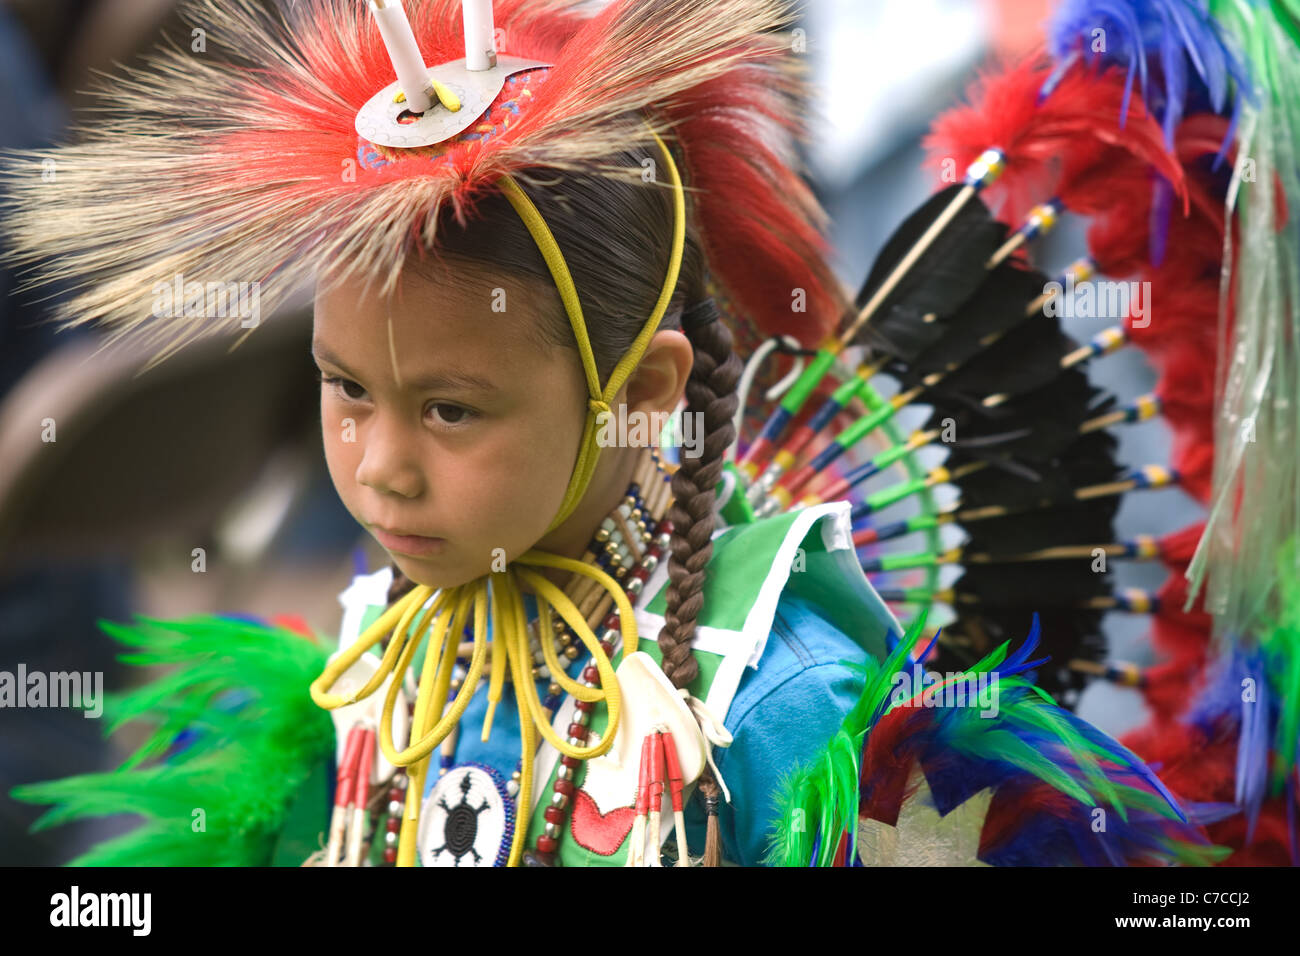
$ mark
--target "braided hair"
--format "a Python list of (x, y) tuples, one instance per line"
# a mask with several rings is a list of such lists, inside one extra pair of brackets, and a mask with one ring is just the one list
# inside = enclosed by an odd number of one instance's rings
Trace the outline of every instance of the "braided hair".
[(663, 670), (675, 687), (687, 687), (698, 675), (698, 664), (691, 650), (697, 622), (704, 600), (703, 589), (705, 570), (713, 551), (711, 538), (715, 527), (716, 486), (721, 478), (725, 452), (735, 439), (734, 415), (739, 401), (736, 391), (743, 365), (733, 350), (731, 333), (720, 320), (712, 298), (701, 299), (682, 315), (681, 326), (693, 346), (694, 364), (686, 387), (687, 413), (702, 415), (705, 436), (701, 455), (683, 458), (672, 480), (673, 503), (668, 516), (672, 523), (665, 622), (658, 637)]

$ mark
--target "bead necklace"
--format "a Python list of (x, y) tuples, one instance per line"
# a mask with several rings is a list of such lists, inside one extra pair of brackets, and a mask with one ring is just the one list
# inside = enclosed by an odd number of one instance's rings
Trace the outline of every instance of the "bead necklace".
[[(533, 851), (524, 853), (524, 865), (541, 866), (554, 865), (558, 844), (577, 783), (574, 777), (582, 763), (580, 759), (562, 755), (553, 785), (550, 803), (544, 811), (544, 832), (538, 835)], [(626, 591), (629, 601), (635, 606), (641, 595), (644, 585), (669, 545), (672, 529), (671, 522), (662, 519), (654, 524), (657, 534), (647, 534), (647, 548), (627, 584)], [(573, 722), (569, 726), (567, 743), (574, 746), (584, 746), (588, 738), (588, 724), (596, 702), (578, 700)], [(613, 657), (615, 641), (621, 636), (619, 613), (615, 609), (604, 619), (600, 647), (607, 657)], [(599, 675), (595, 665), (589, 662), (580, 676), (585, 687), (600, 688)]]

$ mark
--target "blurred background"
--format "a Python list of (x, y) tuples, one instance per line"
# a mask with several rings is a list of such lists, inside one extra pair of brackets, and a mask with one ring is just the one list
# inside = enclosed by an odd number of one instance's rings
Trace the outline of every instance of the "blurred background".
[[(209, 613), (294, 615), (318, 634), (337, 634), (340, 612), (337, 596), (353, 575), (381, 567), (383, 554), (342, 509), (324, 469), (310, 343), (310, 302), (303, 301), (273, 317), (235, 351), (212, 339), (142, 374), (145, 356), (119, 346), (106, 351), (94, 332), (56, 332), (45, 320), (60, 290), (23, 291), (14, 274), (0, 267), (0, 670), (102, 672), (108, 692), (137, 677), (115, 662), (116, 649), (94, 622)], [(1051, 4), (1040, 0), (806, 0), (803, 24), (819, 96), (806, 158), (814, 185), (832, 217), (837, 272), (856, 291), (890, 229), (934, 189), (933, 175), (922, 172), (920, 142), (933, 115), (956, 102), (982, 62), (1024, 53), (1038, 43)], [(27, 148), (64, 141), (70, 122), (94, 123), (86, 91), (93, 73), (131, 63), (165, 34), (184, 37), (169, 0), (0, 0), (0, 148)], [(0, 710), (0, 864), (62, 864), (91, 842), (130, 826), (130, 818), (26, 832), (40, 811), (7, 798), (13, 784), (113, 768), (136, 743), (129, 731), (105, 741), (106, 722), (54, 708)], [(1198, 509), (1179, 491), (1126, 500), (1117, 523), (1126, 533), (1171, 531), (1195, 519)], [(1142, 722), (1144, 710), (1135, 692), (1097, 682), (1085, 694), (1078, 712), (1112, 734)], [(1093, 378), (1127, 400), (1150, 389), (1155, 378), (1135, 349), (1093, 364)], [(1162, 421), (1121, 429), (1121, 461), (1135, 465), (1168, 461), (1168, 442)], [(1112, 614), (1106, 619), (1115, 657), (1149, 664), (1145, 617)], [(1083, 244), (1068, 222), (1036, 247), (1035, 261), (1049, 274), (1069, 264)], [(1119, 585), (1157, 589), (1165, 576), (1162, 565), (1135, 564), (1119, 567)], [(1070, 333), (1082, 339), (1118, 318), (1071, 319)]]

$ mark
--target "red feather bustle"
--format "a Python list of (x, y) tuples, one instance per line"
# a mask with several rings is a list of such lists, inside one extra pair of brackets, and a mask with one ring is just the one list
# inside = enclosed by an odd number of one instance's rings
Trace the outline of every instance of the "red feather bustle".
[[(758, 116), (785, 130), (783, 139), (794, 140), (800, 133), (773, 105), (761, 78), (742, 66), (729, 75), (701, 86), (671, 113), (685, 153), (691, 184), (700, 191), (695, 201), (700, 218), (706, 255), (713, 270), (726, 280), (741, 311), (752, 316), (766, 336), (792, 335), (806, 347), (815, 348), (832, 332), (847, 304), (847, 297), (827, 264), (828, 245), (817, 225), (823, 216), (807, 184), (797, 173), (793, 157), (779, 155), (771, 146), (772, 139), (753, 132), (743, 149), (737, 149), (736, 136)], [(805, 211), (801, 216), (789, 215), (791, 206)], [(802, 289), (805, 302), (796, 301)]]
[(1052, 95), (1040, 103), (1037, 96), (1051, 69), (1040, 55), (1034, 55), (1007, 69), (983, 73), (967, 92), (968, 104), (950, 110), (937, 118), (924, 142), (928, 156), (927, 165), (945, 172), (963, 169), (985, 149), (997, 145), (1005, 154), (1005, 171), (985, 192), (986, 199), (1004, 221), (1017, 225), (1034, 205), (1054, 196), (1086, 213), (1088, 184), (1111, 184), (1122, 168), (1114, 162), (1120, 155), (1131, 157), (1149, 183), (1150, 168), (1166, 178), (1182, 195), (1182, 169), (1164, 147), (1160, 126), (1137, 102), (1123, 127), (1118, 122), (1123, 94), (1123, 77), (1095, 77), (1076, 70), (1066, 76)]
[(1152, 619), (1151, 643), (1157, 656), (1156, 663), (1145, 670), (1144, 697), (1157, 724), (1173, 719), (1184, 713), (1203, 681), (1211, 644), (1212, 620), (1199, 599), (1191, 609), (1185, 609), (1188, 593), (1184, 574), (1204, 530), (1203, 520), (1164, 537), (1161, 541), (1163, 560), (1170, 574), (1157, 594), (1158, 608)]

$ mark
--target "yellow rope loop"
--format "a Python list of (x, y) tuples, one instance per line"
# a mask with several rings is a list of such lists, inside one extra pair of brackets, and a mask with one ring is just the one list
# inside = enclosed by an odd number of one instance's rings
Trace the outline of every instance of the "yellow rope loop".
[[(423, 634), (418, 634), (408, 642), (394, 670), (394, 678), (388, 689), (381, 715), (378, 738), (381, 751), (389, 762), (397, 766), (407, 766), (419, 758), (406, 759), (410, 751), (397, 752), (393, 731), (393, 720), (397, 699), (407, 671), (423, 639)], [(450, 623), (451, 614), (445, 612), (447, 608), (458, 596), (455, 590), (446, 592), (447, 597), (439, 602), (443, 611), (432, 619), (429, 637), (429, 646), (426, 651), (426, 677), (429, 663), (437, 659), (435, 648), (439, 648)], [(426, 706), (430, 682), (426, 681), (418, 689), (411, 724), (408, 731), (408, 741), (416, 741), (420, 735), (419, 724)]]
[[(505, 645), (501, 644), (493, 647), (486, 711), (480, 739), (483, 743), (488, 741), (496, 707), (502, 697), (503, 687), (508, 661)], [(508, 577), (505, 572), (493, 572), (491, 576), (491, 603), (493, 627), (500, 627), (499, 623), (504, 617), (502, 602), (502, 590)]]
[[(481, 579), (454, 589), (455, 611), (449, 615), (444, 615), (431, 636), (411, 727), (410, 738), (421, 741), (402, 754), (412, 754), (412, 760), (407, 764), (409, 779), (405, 809), (399, 835), (397, 865), (401, 867), (413, 866), (416, 860), (419, 821), (432, 751), (458, 723), (473, 692), (486, 655), (486, 623), (487, 605), (486, 582)], [(465, 687), (459, 692), (449, 711), (444, 714), (458, 643), (458, 634), (471, 603), (474, 611), (474, 647), (467, 679), (474, 678), (467, 694)], [(391, 746), (391, 690), (381, 728), (381, 749), (383, 745), (383, 729), (388, 727)], [(404, 653), (401, 667), (409, 665), (410, 655)], [(401, 760), (390, 757), (390, 761), (398, 765)], [(424, 749), (427, 741), (433, 744)]]
[(625, 649), (629, 648), (628, 653), (635, 649), (638, 638), (633, 608), (623, 588), (614, 578), (597, 566), (563, 556), (530, 549), (517, 559), (516, 563), (550, 568), (572, 572), (591, 578), (601, 585), (610, 594), (618, 608)]
[[(474, 694), (486, 660), (486, 584), (481, 580), (453, 589), (457, 597), (454, 614), (441, 616), (434, 622), (416, 702), (415, 715), (410, 736), (411, 745), (399, 753), (393, 747), (391, 717), (396, 694), (391, 687), (381, 723), (380, 743), (387, 760), (397, 766), (408, 766), (426, 758), (455, 728)], [(474, 607), (475, 633), (470, 665), (464, 681), (449, 709), (444, 713), (458, 642), (457, 635), (472, 601)], [(399, 661), (394, 687), (399, 684), (414, 651)]]
[(608, 711), (608, 725), (604, 736), (598, 745), (587, 747), (575, 747), (556, 733), (547, 719), (534, 684), (530, 681), (525, 687), (515, 689), (521, 704), (521, 713), (526, 709), (544, 738), (565, 756), (584, 760), (598, 757), (609, 751), (612, 746), (621, 716), (621, 694), (612, 664), (577, 608), (560, 589), (540, 575), (521, 568), (518, 575), (536, 591), (551, 600), (566, 621), (575, 631), (591, 653), (601, 681), (601, 689), (595, 700), (605, 700)]
[[(400, 826), (396, 866), (411, 867), (416, 861), (419, 821), (428, 766), (427, 757), (407, 765), (408, 783), (403, 818)], [(392, 717), (398, 688), (420, 642), (419, 636), (411, 640), (399, 661), (394, 680), (385, 699), (379, 734), (381, 750), (391, 763), (396, 761), (392, 739)], [(408, 735), (410, 740), (414, 740), (421, 735), (428, 710), (428, 696), (422, 692), (435, 680), (430, 673), (430, 663), (438, 658), (432, 646), (439, 640), (435, 633), (426, 652), (424, 677), (413, 713)], [(439, 617), (435, 626), (445, 633), (450, 615), (444, 614)]]
[(575, 285), (559, 246), (541, 214), (532, 201), (509, 175), (503, 175), (498, 184), (535, 241), (551, 273), (564, 306), (577, 342), (590, 397), (600, 397), (599, 378)]
[(607, 413), (612, 414), (612, 409), (608, 402), (601, 399), (593, 398), (589, 400), (589, 409), (598, 416)]
[(567, 675), (564, 664), (559, 661), (552, 635), (552, 620), (550, 603), (538, 593), (539, 621), (538, 630), (545, 662), (554, 680), (569, 694), (581, 701), (595, 702), (604, 698), (604, 694), (599, 688), (591, 688), (574, 680)]
[[(534, 757), (538, 744), (534, 721), (524, 718), (524, 709), (520, 706), (521, 762), (521, 773), (514, 833), (506, 866), (517, 867), (521, 860), (533, 808), (532, 803), (534, 764)], [(511, 662), (516, 688), (525, 685), (532, 687), (531, 668), (528, 661), (520, 661), (517, 656), (512, 655)]]
[[(419, 820), (432, 751), (458, 723), (476, 687), (486, 653), (486, 581), (480, 580), (456, 588), (455, 609), (428, 647), (410, 735), (412, 740), (419, 738), (420, 743), (409, 749), (417, 754), (408, 768), (409, 781), (406, 807), (399, 837), (397, 865), (414, 866), (417, 848)], [(471, 603), (474, 611), (474, 646), (467, 681), (473, 680), (468, 693), (462, 688), (449, 710), (444, 714), (459, 641), (458, 636)], [(433, 741), (425, 753), (417, 753), (426, 741)]]
[(668, 148), (661, 138), (652, 132), (663, 153), (674, 192), (674, 232), (668, 272), (659, 297), (650, 317), (632, 345), (613, 370), (603, 396), (608, 401), (612, 401), (643, 356), (665, 313), (677, 284), (684, 247), (686, 218), (684, 190), (679, 171)]
[[(455, 659), (459, 633), (463, 630), (465, 616), (474, 597), (474, 587), (470, 585), (454, 588), (453, 610), (431, 635), (425, 651), (425, 659), (418, 685), (421, 692), (430, 687), (430, 693), (418, 692), (413, 714), (409, 743), (413, 745), (423, 741), (434, 721), (441, 717), (446, 708), (446, 687), (450, 682), (450, 669)], [(452, 641), (452, 653), (447, 655), (447, 643)], [(424, 755), (416, 755), (414, 760), (422, 759)]]
[[(410, 621), (434, 591), (429, 587), (419, 586), (398, 600), (368, 628), (352, 646), (327, 666), (320, 676), (310, 684), (310, 693), (314, 702), (323, 709), (332, 710), (365, 699), (375, 692), (393, 670), (405, 642)], [(378, 670), (350, 699), (329, 692), (339, 678), (371, 648), (391, 633), (391, 638)]]
[[(525, 707), (522, 699), (525, 687), (533, 688), (532, 662), (527, 645), (527, 623), (521, 596), (513, 571), (508, 569), (499, 581), (502, 585), (499, 606), (504, 615), (495, 624), (494, 641), (500, 641), (507, 653), (517, 700), (520, 719), (521, 748), (520, 789), (517, 802), (516, 824), (507, 866), (518, 866), (521, 859), (532, 809), (533, 773), (534, 753), (537, 747), (536, 720), (525, 717)], [(521, 638), (524, 646), (521, 654), (519, 646)]]

